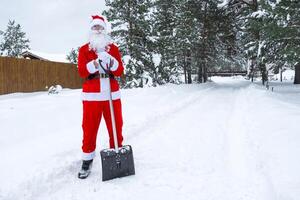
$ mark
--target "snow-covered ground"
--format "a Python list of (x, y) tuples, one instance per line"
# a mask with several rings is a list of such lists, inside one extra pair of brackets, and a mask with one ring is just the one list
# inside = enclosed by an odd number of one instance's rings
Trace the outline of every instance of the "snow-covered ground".
[[(4, 95), (0, 96), (0, 200), (65, 199), (107, 199), (138, 200), (142, 199), (205, 200), (294, 200), (300, 199), (300, 132), (299, 128), (300, 116), (300, 86), (290, 82), (280, 83), (269, 83), (273, 90), (267, 90), (258, 83), (253, 84), (242, 79), (224, 78), (212, 78), (213, 82), (196, 85), (169, 85), (153, 88), (122, 90), (125, 143), (133, 146), (135, 161), (136, 175), (106, 182), (101, 182), (101, 172), (100, 155), (95, 160), (92, 173), (88, 179), (81, 180), (76, 177), (80, 167), (81, 149), (81, 111), (80, 90), (63, 89), (60, 94), (50, 95), (44, 92)], [(105, 124), (102, 122), (97, 141), (97, 151), (107, 147), (107, 136)]]

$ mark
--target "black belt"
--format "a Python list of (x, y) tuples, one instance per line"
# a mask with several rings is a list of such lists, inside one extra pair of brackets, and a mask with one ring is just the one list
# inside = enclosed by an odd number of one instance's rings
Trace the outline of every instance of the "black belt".
[(101, 78), (107, 78), (111, 77), (107, 74), (102, 73), (98, 74), (100, 73), (96, 73), (94, 74), (90, 74), (87, 78), (87, 80), (89, 80)]

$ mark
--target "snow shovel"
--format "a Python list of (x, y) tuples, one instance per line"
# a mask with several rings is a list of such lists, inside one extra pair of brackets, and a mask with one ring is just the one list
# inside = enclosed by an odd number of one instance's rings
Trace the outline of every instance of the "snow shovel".
[[(112, 99), (112, 96), (110, 82), (110, 78), (108, 78), (109, 80), (109, 94), (110, 94), (109, 98), (109, 102), (111, 117), (113, 133), (113, 136), (115, 148), (105, 149), (100, 152), (102, 164), (102, 181), (105, 181), (117, 178), (133, 175), (135, 174), (135, 170), (134, 163), (132, 148), (130, 145), (126, 145), (121, 147), (118, 147), (116, 128), (114, 110)], [(101, 60), (100, 62), (100, 66), (107, 72), (101, 64)]]

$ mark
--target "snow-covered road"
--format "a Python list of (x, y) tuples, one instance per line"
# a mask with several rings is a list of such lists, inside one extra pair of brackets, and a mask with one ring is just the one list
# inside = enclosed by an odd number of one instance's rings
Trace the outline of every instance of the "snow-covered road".
[[(136, 169), (136, 175), (101, 183), (101, 172), (100, 155), (96, 158), (91, 176), (85, 180), (78, 180), (77, 172), (80, 167), (81, 145), (81, 113), (80, 90), (63, 90), (59, 95), (49, 95), (41, 93), (4, 95), (0, 96), (0, 159), (0, 199), (104, 199), (175, 199), (207, 200), (211, 199), (234, 200), (295, 200), (300, 198), (300, 163), (299, 159), (300, 149), (299, 123), (300, 119), (300, 87), (288, 84), (275, 86), (274, 92), (267, 91), (260, 86), (241, 79), (223, 78), (215, 78), (213, 83), (194, 85), (170, 85), (154, 88), (123, 90), (124, 133), (125, 143), (133, 145)], [(103, 122), (98, 135), (98, 151), (107, 147), (107, 133)]]

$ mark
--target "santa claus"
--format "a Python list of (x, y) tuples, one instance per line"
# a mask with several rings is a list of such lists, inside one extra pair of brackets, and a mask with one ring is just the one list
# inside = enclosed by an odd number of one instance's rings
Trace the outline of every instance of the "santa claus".
[(88, 42), (79, 49), (78, 62), (78, 71), (81, 77), (85, 79), (82, 88), (83, 114), (83, 119), (82, 124), (83, 134), (82, 149), (83, 153), (82, 160), (83, 160), (81, 169), (78, 174), (78, 178), (86, 178), (90, 173), (93, 160), (95, 156), (96, 142), (97, 134), (100, 122), (103, 115), (108, 131), (110, 148), (114, 148), (113, 131), (109, 104), (110, 92), (109, 85), (110, 83), (114, 110), (118, 146), (121, 147), (123, 139), (122, 134), (122, 128), (123, 122), (122, 118), (121, 97), (118, 82), (114, 77), (122, 75), (124, 69), (118, 47), (112, 43), (111, 39), (107, 32), (107, 26), (103, 17), (97, 15), (92, 17), (90, 27)]

